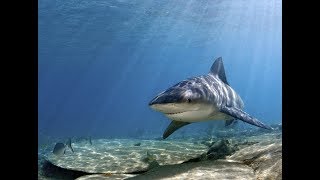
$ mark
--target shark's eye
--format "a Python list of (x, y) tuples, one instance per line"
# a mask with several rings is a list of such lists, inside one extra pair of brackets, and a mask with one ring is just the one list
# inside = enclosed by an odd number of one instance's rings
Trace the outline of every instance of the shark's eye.
[(187, 99), (188, 103), (191, 103), (191, 99), (189, 98)]

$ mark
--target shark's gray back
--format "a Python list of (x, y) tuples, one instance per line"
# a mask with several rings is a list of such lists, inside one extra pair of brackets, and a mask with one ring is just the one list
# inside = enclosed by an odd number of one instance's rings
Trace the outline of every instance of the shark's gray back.
[(225, 105), (240, 108), (238, 109), (242, 109), (244, 108), (244, 104), (241, 98), (229, 85), (225, 83), (220, 79), (218, 77), (211, 74), (207, 74), (209, 75), (206, 75), (204, 79), (208, 79), (207, 82), (209, 79), (208, 85), (209, 83), (209, 89), (211, 86), (211, 91), (217, 98), (218, 99), (214, 102), (219, 108), (221, 105)]
[(208, 75), (204, 75), (191, 78), (188, 79), (179, 83), (179, 87), (190, 89), (191, 91), (195, 91), (200, 94), (204, 98), (210, 102), (216, 107), (218, 108), (222, 105), (225, 105), (240, 108), (238, 109), (242, 109), (244, 108), (244, 104), (241, 98), (231, 87), (216, 76), (211, 74), (206, 74)]

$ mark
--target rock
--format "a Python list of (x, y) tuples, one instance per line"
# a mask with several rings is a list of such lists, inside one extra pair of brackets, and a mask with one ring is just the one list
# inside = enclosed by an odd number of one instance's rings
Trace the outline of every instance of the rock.
[[(151, 140), (119, 139), (94, 139), (91, 146), (87, 142), (73, 143), (74, 153), (67, 151), (65, 155), (60, 156), (56, 156), (51, 152), (49, 152), (45, 155), (47, 160), (56, 166), (70, 170), (79, 171), (90, 173), (129, 173), (145, 171), (156, 166), (156, 164), (151, 162), (155, 161), (160, 165), (179, 164), (199, 156), (207, 151), (207, 146), (200, 144), (195, 145), (192, 141), (183, 140), (185, 141), (170, 140), (162, 141)], [(147, 156), (147, 152), (152, 156), (151, 161), (143, 161)], [(141, 143), (144, 146), (131, 146), (137, 143)]]
[[(257, 134), (253, 136), (237, 136), (226, 139), (200, 139), (188, 138), (162, 141), (133, 139), (104, 139), (94, 140), (93, 145), (89, 145), (87, 142), (73, 143), (74, 153), (68, 151), (61, 157), (53, 156), (52, 149), (47, 149), (39, 151), (38, 166), (42, 168), (46, 174), (38, 173), (38, 179), (76, 179), (80, 180), (107, 179), (211, 179), (282, 179), (282, 149), (281, 131), (275, 131), (271, 133)], [(46, 163), (42, 164), (48, 159), (52, 165)], [(139, 143), (144, 144), (139, 146), (132, 146)], [(199, 143), (203, 140), (207, 143)], [(205, 145), (210, 145), (210, 149)], [(54, 145), (48, 147), (53, 148)]]
[(282, 141), (278, 139), (274, 139), (273, 141), (264, 141), (247, 147), (240, 150), (236, 152), (232, 155), (226, 159), (235, 160), (241, 162), (249, 166), (253, 169), (258, 180), (267, 179), (282, 179)]
[(90, 175), (82, 176), (74, 180), (106, 180), (110, 179), (115, 180), (121, 180), (132, 177), (136, 176), (137, 175), (127, 174), (93, 174), (95, 175)]
[(207, 153), (207, 158), (212, 160), (221, 159), (228, 155), (229, 155), (233, 153), (237, 150), (237, 148), (231, 144), (229, 140), (223, 139), (221, 140), (219, 140), (212, 145), (209, 149)]
[(135, 143), (134, 146), (140, 146), (141, 145), (140, 141), (139, 143)]
[(38, 175), (38, 179), (57, 180), (67, 180), (74, 179), (81, 176), (88, 175), (88, 173), (83, 172), (79, 171), (75, 171), (62, 168), (58, 167), (54, 165), (48, 161), (44, 161), (44, 162), (40, 168), (41, 173), (39, 174)]
[(251, 168), (241, 163), (229, 160), (220, 160), (214, 161), (206, 160), (206, 161), (186, 163), (177, 165), (168, 165), (162, 166), (152, 169), (149, 171), (137, 176), (129, 178), (128, 179), (136, 180), (143, 179), (168, 179), (172, 180), (177, 179), (225, 179), (254, 180), (255, 176)]

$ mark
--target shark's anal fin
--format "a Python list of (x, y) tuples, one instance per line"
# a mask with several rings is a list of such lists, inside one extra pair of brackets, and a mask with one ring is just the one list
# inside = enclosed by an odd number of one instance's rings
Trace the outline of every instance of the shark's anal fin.
[(225, 127), (229, 126), (236, 120), (234, 119), (230, 120), (226, 120), (225, 125)]
[(271, 127), (264, 124), (255, 118), (251, 116), (247, 113), (243, 111), (240, 109), (233, 107), (222, 106), (220, 110), (222, 112), (231, 116), (235, 118), (243, 121), (250, 124), (263, 128), (271, 130), (273, 129)]
[(165, 139), (174, 132), (178, 129), (188, 124), (191, 124), (188, 122), (172, 121), (166, 129), (163, 135), (163, 139)]

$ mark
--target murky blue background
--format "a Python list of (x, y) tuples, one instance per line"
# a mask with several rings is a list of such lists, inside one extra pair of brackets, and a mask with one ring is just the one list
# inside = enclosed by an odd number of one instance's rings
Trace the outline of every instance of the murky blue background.
[[(244, 101), (246, 111), (267, 124), (277, 123), (281, 122), (282, 108), (282, 53), (281, 0), (136, 0), (39, 0), (39, 49), (38, 90), (39, 140), (46, 136), (55, 137), (74, 136), (119, 137), (132, 136), (143, 133), (149, 135), (161, 136), (169, 121), (165, 116), (150, 109), (147, 104), (153, 97), (170, 86), (186, 78), (204, 74), (208, 72), (215, 58), (222, 56), (228, 80), (230, 84), (240, 95)], [(191, 124), (174, 133), (203, 131), (210, 123), (221, 124), (222, 121)]]

